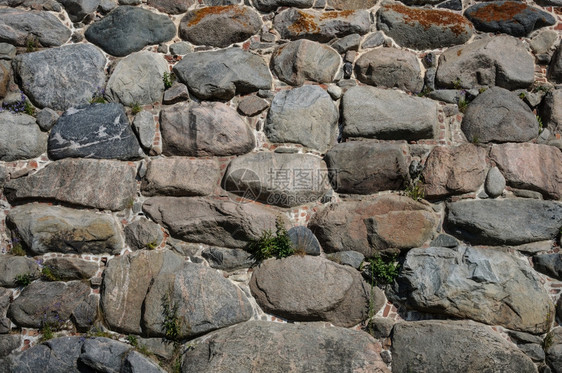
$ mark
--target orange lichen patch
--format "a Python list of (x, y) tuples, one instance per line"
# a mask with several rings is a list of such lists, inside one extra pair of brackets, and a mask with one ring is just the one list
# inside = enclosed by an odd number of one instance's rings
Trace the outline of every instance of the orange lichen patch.
[(428, 29), (432, 26), (444, 26), (448, 28), (457, 35), (459, 35), (467, 32), (466, 26), (471, 27), (470, 22), (464, 17), (460, 15), (446, 11), (442, 11), (429, 9), (412, 8), (398, 4), (390, 4), (383, 7), (391, 9), (403, 15), (404, 17), (404, 23), (412, 25), (411, 24), (417, 23), (426, 29)]
[(191, 18), (189, 19), (188, 26), (193, 26), (197, 24), (204, 18), (209, 15), (216, 14), (221, 14), (232, 11), (232, 16), (244, 15), (244, 8), (240, 6), (235, 6), (231, 5), (229, 6), (212, 6), (194, 10), (191, 14)]
[(295, 33), (314, 32), (318, 32), (320, 29), (315, 19), (314, 15), (298, 10), (298, 18), (287, 28), (291, 31)]
[(355, 10), (347, 10), (343, 11), (333, 11), (325, 12), (320, 15), (320, 20), (343, 18), (344, 18), (348, 17), (354, 14)]
[(523, 3), (511, 2), (506, 2), (502, 4), (497, 4), (493, 3), (483, 6), (471, 14), (471, 16), (487, 22), (494, 21), (503, 21), (512, 20), (514, 16), (520, 13), (526, 9), (534, 10)]

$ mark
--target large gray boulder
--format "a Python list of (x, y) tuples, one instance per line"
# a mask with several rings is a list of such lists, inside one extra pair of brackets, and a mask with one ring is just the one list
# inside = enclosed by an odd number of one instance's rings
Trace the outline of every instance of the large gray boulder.
[(161, 130), (163, 146), (163, 154), (168, 155), (199, 156), (225, 156), (249, 153), (255, 147), (255, 139), (251, 129), (240, 115), (232, 108), (222, 103), (214, 102), (205, 102), (200, 104), (196, 103), (183, 103), (172, 106), (161, 111)]
[(65, 158), (73, 158), (82, 157), (86, 158), (130, 160), (139, 159), (144, 154), (136, 137), (131, 127), (123, 106), (116, 103), (108, 104), (94, 104), (68, 110), (59, 118), (49, 134), (48, 149), (49, 157), (54, 160)]
[(327, 45), (303, 39), (284, 44), (275, 50), (272, 56), (272, 70), (280, 80), (292, 85), (302, 85), (306, 80), (322, 83), (328, 83), (333, 82), (340, 68), (341, 62), (341, 58), (337, 51)]
[(0, 10), (0, 39), (5, 42), (18, 46), (25, 46), (29, 43), (38, 43), (42, 46), (47, 47), (59, 46), (65, 43), (71, 37), (71, 31), (54, 15), (48, 12), (38, 11), (30, 11), (22, 9), (16, 9), (4, 8)]
[(433, 138), (438, 120), (437, 116), (438, 106), (433, 100), (411, 96), (396, 91), (370, 87), (358, 86), (350, 89), (345, 93), (342, 100), (343, 111), (343, 134), (347, 137), (363, 137), (390, 140), (415, 140), (429, 138)]
[(127, 6), (119, 6), (112, 11), (100, 20), (92, 24), (86, 29), (85, 36), (89, 41), (99, 46), (106, 52), (112, 55), (119, 57), (125, 56), (133, 52), (138, 51), (148, 45), (157, 44), (171, 40), (176, 34), (176, 28), (173, 22), (165, 15), (157, 14), (145, 9), (139, 7)]
[(446, 248), (434, 247), (413, 249), (408, 252), (399, 276), (395, 282), (395, 294), (390, 297), (402, 302), (410, 309), (465, 319), (470, 319), (492, 325), (500, 325), (507, 328), (540, 335), (548, 331), (554, 316), (554, 305), (548, 293), (541, 284), (539, 278), (527, 262), (504, 252), (472, 247), (460, 246), (456, 248)]
[(534, 59), (519, 39), (508, 36), (496, 36), (477, 40), (468, 44), (447, 49), (440, 57), (436, 77), (436, 84), (441, 88), (454, 88), (458, 86), (469, 89), (474, 87), (497, 86), (511, 90), (529, 87), (534, 81)]
[(330, 174), (333, 189), (341, 193), (364, 194), (370, 194), (385, 190), (396, 190), (401, 189), (408, 177), (408, 168), (402, 147), (398, 144), (389, 144), (370, 141), (358, 141), (336, 144), (326, 155), (326, 161)]
[(337, 326), (351, 327), (366, 319), (368, 315), (370, 301), (372, 308), (371, 312), (376, 313), (384, 304), (384, 296), (380, 289), (374, 287), (372, 295), (368, 286), (364, 281), (358, 271), (347, 266), (343, 266), (324, 258), (309, 256), (293, 256), (281, 259), (272, 259), (262, 262), (253, 272), (250, 284), (250, 288), (256, 300), (263, 310), (269, 313), (293, 320), (304, 321), (327, 321)]
[(328, 190), (329, 184), (326, 179), (328, 171), (323, 160), (316, 156), (308, 154), (287, 154), (267, 152), (258, 152), (238, 157), (231, 161), (223, 179), (223, 188), (228, 191), (247, 196), (249, 191), (255, 191), (253, 198), (248, 198), (261, 201), (268, 204), (286, 207), (292, 207), (316, 201)]
[[(331, 373), (340, 372), (358, 372), (389, 373), (378, 352), (380, 348), (372, 337), (363, 332), (339, 327), (324, 327), (314, 323), (293, 324), (289, 323), (277, 323), (261, 321), (252, 321), (215, 332), (211, 336), (183, 354), (182, 373), (194, 372), (207, 373), (215, 372), (236, 373), (247, 371), (258, 373), (313, 372)], [(210, 347), (215, 355), (213, 359), (208, 359)], [(249, 354), (252, 358), (248, 359)]]
[(187, 242), (208, 244), (222, 247), (243, 248), (252, 240), (258, 239), (265, 230), (273, 230), (275, 226), (276, 215), (274, 210), (255, 204), (242, 204), (229, 201), (214, 200), (197, 197), (153, 197), (146, 200), (143, 206), (143, 211), (152, 219), (167, 228), (172, 236)]
[(2, 255), (0, 258), (0, 286), (5, 287), (17, 287), (21, 285), (18, 280), (18, 276), (27, 275), (32, 280), (37, 279), (40, 275), (40, 269), (37, 263), (33, 259), (22, 256)]
[(325, 153), (336, 141), (338, 133), (338, 121), (339, 113), (329, 94), (319, 86), (308, 85), (302, 87), (282, 91), (276, 94), (271, 104), (264, 127), (264, 131), (270, 141), (276, 143), (298, 143)]
[(104, 68), (106, 63), (106, 59), (101, 51), (93, 45), (85, 44), (73, 44), (31, 53), (20, 54), (14, 60), (14, 70), (21, 83), (22, 90), (36, 106), (42, 108), (46, 107), (57, 110), (65, 110), (71, 107), (88, 103), (97, 91), (104, 86), (105, 80)]
[(158, 54), (146, 51), (142, 51), (134, 53), (119, 61), (115, 67), (107, 84), (106, 89), (106, 94), (109, 100), (121, 103), (126, 106), (141, 105), (151, 104), (155, 102), (160, 102), (165, 89), (163, 79), (163, 74), (169, 72), (168, 64), (164, 58)]
[(41, 204), (26, 204), (13, 208), (9, 213), (7, 219), (14, 227), (19, 236), (33, 254), (39, 255), (51, 252), (56, 252), (82, 254), (86, 253), (99, 254), (103, 253), (118, 254), (123, 247), (123, 239), (120, 232), (120, 227), (113, 216), (85, 210), (77, 210), (64, 207)]
[(393, 48), (380, 48), (371, 51), (364, 54), (356, 61), (355, 68), (357, 79), (366, 84), (383, 87), (391, 88), (395, 87), (405, 91), (416, 92), (421, 92), (423, 85), (423, 80), (420, 67), (420, 63), (415, 54), (409, 51)]
[(174, 66), (173, 71), (180, 81), (186, 84), (194, 95), (204, 100), (211, 99), (229, 100), (236, 94), (250, 93), (261, 89), (270, 90), (272, 83), (271, 74), (263, 58), (260, 56), (238, 48), (231, 48), (223, 50), (211, 51), (187, 54)]
[(509, 199), (507, 200), (491, 200), (461, 201), (448, 204), (448, 211), (445, 222), (449, 230), (455, 235), (473, 244), (494, 245), (516, 245), (553, 239), (557, 236), (562, 225), (562, 205), (556, 202), (527, 199)]
[(8, 111), (0, 112), (0, 161), (11, 161), (34, 158), (39, 156), (47, 151), (47, 133), (42, 132), (36, 123), (34, 118), (25, 114), (14, 114)]
[(430, 320), (428, 321), (404, 322), (398, 323), (394, 326), (392, 336), (392, 366), (393, 372), (401, 373), (426, 371), (447, 373), (492, 371), (497, 372), (537, 372), (537, 369), (529, 358), (517, 348), (489, 327), (470, 321), (444, 321)]
[(208, 45), (221, 48), (226, 47), (234, 43), (243, 42), (251, 36), (257, 34), (262, 25), (261, 17), (256, 11), (249, 7), (234, 5), (229, 5), (225, 6), (217, 6), (200, 8), (188, 11), (182, 19), (179, 25), (179, 34), (181, 38), (190, 42), (196, 45)]
[(461, 128), (468, 141), (481, 143), (496, 142), (525, 142), (533, 139), (537, 137), (539, 132), (539, 125), (536, 117), (531, 110), (528, 105), (515, 94), (503, 88), (497, 87), (493, 87), (480, 94), (469, 104), (462, 121)]
[(419, 50), (436, 49), (465, 43), (470, 39), (473, 33), (473, 28), (471, 24), (465, 17), (446, 10), (428, 9), (416, 7), (409, 7), (397, 2), (385, 1), (377, 13), (377, 24), (378, 28), (394, 39), (400, 46)]
[(136, 194), (136, 169), (134, 165), (123, 162), (108, 160), (76, 159), (64, 159), (52, 163), (32, 175), (12, 180), (5, 185), (4, 191), (9, 200), (16, 201), (35, 199), (48, 199), (101, 209), (107, 209), (115, 211), (130, 207)]

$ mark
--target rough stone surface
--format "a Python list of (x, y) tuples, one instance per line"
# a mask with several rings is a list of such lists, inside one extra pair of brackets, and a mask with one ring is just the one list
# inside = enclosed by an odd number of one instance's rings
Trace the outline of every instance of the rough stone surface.
[(57, 112), (49, 108), (46, 108), (40, 111), (39, 111), (36, 117), (37, 121), (37, 123), (42, 130), (44, 131), (48, 131), (53, 127), (57, 120), (58, 120), (59, 116)]
[(559, 89), (551, 91), (545, 96), (539, 109), (540, 116), (545, 127), (553, 134), (559, 133), (558, 134), (562, 133), (562, 89)]
[(535, 54), (540, 54), (547, 53), (557, 40), (558, 36), (557, 32), (553, 30), (543, 30), (539, 33), (530, 39), (529, 45)]
[(295, 226), (288, 230), (287, 234), (296, 253), (304, 253), (308, 255), (313, 255), (318, 256), (321, 252), (321, 246), (318, 240), (312, 231), (306, 227), (302, 226)]
[(115, 103), (109, 104), (95, 104), (67, 110), (58, 120), (49, 135), (48, 148), (49, 157), (54, 160), (79, 157), (101, 159), (109, 158), (123, 160), (131, 160), (140, 158), (144, 154), (131, 127), (123, 106)]
[(69, 16), (70, 20), (74, 22), (78, 22), (82, 20), (86, 16), (96, 11), (97, 8), (100, 4), (100, 0), (60, 0), (59, 2), (64, 6)]
[(21, 81), (22, 90), (33, 103), (40, 108), (48, 107), (57, 110), (65, 110), (73, 106), (86, 104), (105, 83), (105, 77), (104, 70), (106, 59), (100, 50), (92, 45), (84, 44), (73, 44), (31, 53), (19, 54), (14, 61), (14, 70)]
[(359, 269), (361, 265), (365, 258), (363, 254), (356, 251), (350, 251), (345, 251), (333, 253), (326, 255), (327, 259), (334, 261), (339, 264), (346, 265), (350, 266), (356, 269)]
[(88, 253), (98, 254), (105, 253), (117, 254), (123, 248), (123, 240), (121, 236), (119, 225), (111, 215), (101, 214), (90, 211), (70, 209), (64, 207), (41, 204), (28, 204), (14, 207), (8, 215), (8, 221), (12, 223), (25, 244), (34, 254), (44, 254), (50, 252), (75, 253), (79, 254)]
[(106, 87), (106, 94), (110, 101), (119, 102), (127, 106), (151, 104), (155, 102), (160, 102), (164, 91), (163, 74), (169, 71), (167, 62), (162, 56), (152, 52), (144, 51), (134, 53), (119, 61), (112, 73)]
[(342, 54), (348, 51), (357, 51), (361, 43), (362, 36), (358, 34), (351, 34), (339, 39), (329, 45), (339, 53)]
[(20, 347), (22, 341), (22, 337), (19, 335), (0, 335), (0, 358), (3, 358), (9, 355), (13, 351)]
[(539, 127), (537, 119), (529, 107), (515, 94), (505, 89), (498, 87), (493, 87), (480, 94), (469, 104), (464, 116), (462, 123), (461, 128), (467, 139), (472, 142), (486, 143), (491, 142), (525, 142), (533, 139), (537, 137), (539, 132)]
[(369, 9), (374, 6), (378, 2), (375, 0), (328, 0), (328, 5), (336, 9), (341, 10)]
[(562, 207), (559, 203), (532, 199), (509, 199), (507, 200), (495, 200), (461, 201), (449, 204), (446, 222), (451, 233), (473, 244), (496, 245), (514, 245), (547, 240), (555, 238), (562, 224)]
[(260, 16), (256, 11), (248, 7), (235, 5), (228, 5), (224, 6), (206, 7), (188, 11), (182, 19), (179, 26), (179, 33), (180, 37), (196, 45), (208, 45), (216, 47), (223, 48), (235, 43), (244, 41), (259, 31), (261, 27), (262, 23)]
[(188, 89), (186, 85), (178, 82), (174, 82), (171, 87), (164, 92), (163, 103), (166, 104), (172, 104), (177, 103), (182, 101), (186, 101), (190, 98)]
[[(342, 266), (323, 258), (307, 256), (292, 256), (281, 260), (271, 259), (264, 262), (254, 270), (250, 284), (250, 288), (259, 305), (267, 312), (293, 320), (308, 321), (328, 321), (337, 326), (353, 326), (366, 318), (369, 299), (369, 289), (358, 272), (347, 266)], [(375, 287), (374, 302), (374, 312), (378, 311), (384, 303), (384, 297), (379, 289)]]
[(548, 365), (552, 368), (552, 372), (557, 373), (562, 372), (561, 368), (562, 366), (562, 328), (554, 328), (545, 338), (545, 340), (551, 340), (550, 347), (545, 348), (546, 356), (546, 361)]
[(62, 280), (79, 280), (88, 279), (94, 276), (98, 270), (99, 267), (97, 263), (76, 258), (66, 257), (47, 259), (43, 264), (44, 267), (47, 267), (53, 272)]
[(265, 133), (270, 141), (276, 143), (298, 143), (324, 153), (336, 142), (339, 116), (338, 111), (329, 94), (319, 86), (308, 85), (302, 87), (282, 91), (276, 94), (271, 105), (264, 128)]
[(554, 54), (552, 57), (551, 62), (548, 69), (547, 75), (550, 80), (558, 83), (562, 83), (562, 40), (558, 45)]
[(187, 242), (201, 243), (223, 247), (241, 248), (245, 247), (247, 243), (260, 237), (263, 231), (275, 229), (276, 212), (269, 208), (251, 204), (240, 204), (228, 201), (218, 201), (195, 197), (152, 197), (143, 204), (143, 211), (151, 218), (168, 229), (172, 236)]
[(64, 159), (50, 164), (36, 173), (26, 177), (12, 180), (6, 184), (4, 192), (11, 201), (26, 200), (31, 198), (40, 199), (50, 199), (94, 208), (114, 210), (121, 210), (130, 205), (136, 193), (136, 183), (135, 179), (136, 171), (134, 165), (108, 160), (73, 159)]
[(484, 187), (485, 185), (485, 190), (488, 196), (495, 198), (501, 196), (506, 185), (506, 181), (500, 170), (496, 167), (492, 167), (488, 172), (485, 182)]
[(435, 147), (429, 155), (427, 159), (423, 173), (424, 187), (425, 197), (429, 199), (438, 199), (446, 197), (453, 194), (462, 194), (476, 191), (485, 180), (486, 174), (486, 149), (470, 144), (464, 144), (456, 147)]
[(272, 78), (268, 68), (262, 57), (238, 48), (229, 48), (229, 49), (188, 54), (178, 63), (174, 66), (173, 71), (180, 80), (187, 85), (194, 95), (202, 99), (216, 99), (229, 100), (236, 94), (250, 93), (261, 89), (270, 90), (272, 83)]
[(139, 352), (135, 351), (131, 351), (126, 357), (123, 363), (121, 372), (126, 373), (165, 373), (166, 371), (162, 368), (155, 362), (147, 358)]
[(252, 150), (255, 144), (254, 136), (250, 128), (234, 109), (222, 103), (205, 102), (201, 104), (193, 103), (180, 103), (161, 111), (161, 129), (163, 144), (163, 154), (168, 155), (205, 156), (222, 156), (244, 154)]
[(47, 134), (42, 132), (35, 122), (35, 118), (25, 114), (12, 114), (10, 111), (0, 112), (0, 161), (10, 161), (33, 158), (37, 157), (44, 153), (47, 149), (46, 145), (47, 141)]
[[(379, 356), (380, 347), (367, 333), (338, 327), (322, 327), (315, 323), (294, 324), (276, 323), (261, 321), (252, 321), (214, 333), (205, 341), (185, 353), (182, 366), (182, 373), (195, 371), (203, 373), (219, 372), (234, 373), (253, 370), (257, 373), (278, 373), (290, 371), (306, 372), (321, 371), (386, 373), (390, 372)], [(214, 346), (215, 358), (208, 359), (209, 346)], [(247, 359), (248, 354), (252, 355), (253, 359)], [(260, 362), (258, 366), (254, 365), (256, 361)]]
[(364, 35), (369, 31), (370, 27), (369, 13), (364, 10), (353, 10), (343, 11), (321, 12), (313, 10), (300, 10), (295, 8), (291, 8), (277, 14), (274, 19), (274, 27), (281, 35), (283, 39), (295, 40), (304, 38), (320, 42), (326, 42), (336, 37), (341, 37), (352, 34), (357, 34)]
[(490, 32), (500, 32), (519, 37), (525, 36), (534, 30), (543, 27), (552, 25), (557, 22), (552, 15), (539, 9), (520, 2), (512, 1), (493, 1), (472, 5), (463, 13), (474, 25), (479, 31)]
[(497, 36), (489, 38), (484, 38), (465, 45), (448, 48), (440, 57), (436, 77), (436, 84), (441, 88), (453, 88), (458, 85), (463, 88), (469, 89), (474, 87), (499, 86), (511, 90), (522, 88), (526, 88), (534, 82), (534, 59), (527, 51), (521, 41), (509, 36)]
[(361, 137), (398, 140), (398, 139), (413, 140), (428, 138), (433, 138), (437, 120), (437, 104), (429, 99), (414, 97), (392, 90), (386, 90), (378, 88), (360, 86), (349, 89), (344, 95), (342, 100), (343, 112), (343, 134), (347, 137)]
[(460, 246), (454, 249), (433, 247), (412, 249), (408, 253), (402, 267), (401, 273), (395, 283), (396, 296), (410, 308), (425, 312), (443, 314), (451, 317), (466, 318), (492, 325), (500, 325), (510, 329), (540, 334), (549, 330), (554, 313), (554, 306), (547, 292), (541, 284), (539, 279), (527, 262), (500, 251)]
[(562, 259), (559, 253), (554, 253), (552, 254), (547, 254), (537, 255), (533, 257), (533, 262), (535, 270), (536, 270), (558, 280), (562, 280)]
[(306, 8), (313, 7), (315, 0), (254, 0), (254, 5), (258, 10), (267, 12), (275, 10), (279, 7), (288, 6), (286, 7)]
[(240, 113), (247, 116), (254, 116), (262, 112), (269, 107), (269, 103), (265, 100), (253, 95), (251, 95), (242, 99), (239, 104), (237, 108)]
[(381, 48), (363, 54), (357, 61), (355, 65), (355, 70), (357, 78), (362, 82), (366, 84), (390, 88), (394, 87), (411, 92), (421, 92), (423, 85), (423, 79), (421, 73), (419, 61), (414, 53), (396, 48)]
[(147, 45), (158, 44), (172, 39), (176, 33), (176, 28), (172, 21), (165, 15), (160, 15), (138, 7), (126, 6), (119, 6), (112, 11), (101, 20), (94, 23), (88, 27), (85, 33), (86, 38), (91, 42), (99, 46), (106, 52), (117, 57), (121, 57), (140, 50)]
[(151, 6), (162, 12), (169, 14), (181, 14), (186, 12), (190, 6), (197, 2), (194, 0), (148, 0), (147, 5)]
[(73, 337), (61, 337), (44, 342), (26, 350), (21, 354), (14, 356), (9, 362), (7, 371), (17, 373), (31, 373), (38, 370), (53, 371), (51, 372), (77, 371), (77, 360), (80, 354), (83, 343), (78, 336)]
[(158, 195), (181, 196), (188, 196), (207, 195), (212, 193), (219, 184), (221, 173), (217, 159), (198, 159), (176, 158), (162, 158), (153, 160), (148, 163), (148, 169), (141, 189), (144, 195), (149, 196)]
[(21, 9), (16, 9), (4, 8), (0, 10), (0, 40), (18, 46), (25, 46), (29, 39), (39, 43), (43, 46), (48, 47), (59, 46), (63, 44), (70, 38), (71, 32), (56, 16), (48, 12), (36, 11), (29, 11)]
[(38, 264), (33, 260), (29, 258), (21, 256), (2, 255), (0, 258), (0, 286), (5, 287), (15, 287), (20, 286), (17, 277), (21, 275), (28, 275), (32, 280), (38, 278), (40, 274), (40, 270)]
[(376, 250), (372, 248), (369, 242), (367, 226), (365, 219), (387, 215), (392, 212), (421, 211), (428, 212), (432, 211), (428, 207), (407, 197), (394, 195), (384, 195), (372, 200), (339, 202), (330, 204), (320, 209), (312, 218), (308, 226), (314, 233), (320, 242), (324, 251), (329, 253), (353, 250), (361, 253), (367, 257), (371, 257), (376, 254)]
[(473, 28), (470, 22), (463, 16), (444, 10), (428, 9), (409, 7), (403, 5), (399, 3), (389, 2), (384, 2), (377, 13), (377, 24), (378, 28), (394, 39), (400, 46), (410, 48), (422, 50), (442, 48), (465, 43), (471, 38), (473, 32)]
[(142, 111), (136, 115), (133, 121), (133, 127), (138, 137), (141, 146), (146, 149), (151, 149), (153, 145), (156, 134), (156, 126), (153, 114), (148, 111)]
[(562, 154), (559, 149), (552, 146), (535, 144), (515, 144), (507, 143), (493, 146), (490, 152), (490, 158), (495, 162), (504, 175), (508, 185), (521, 189), (527, 189), (539, 192), (546, 198), (555, 199), (562, 199), (562, 175), (558, 172), (553, 172), (552, 170), (562, 170)]
[(241, 249), (227, 249), (212, 247), (203, 250), (201, 256), (205, 258), (211, 267), (225, 271), (232, 271), (245, 268), (249, 268), (256, 263), (252, 255), (246, 251)]
[(338, 53), (332, 48), (326, 45), (304, 39), (287, 43), (277, 48), (272, 57), (272, 70), (280, 80), (292, 85), (302, 85), (306, 80), (322, 83), (328, 83), (333, 82), (340, 68), (341, 62), (341, 58)]
[(401, 189), (408, 176), (408, 167), (401, 146), (397, 144), (388, 144), (369, 141), (338, 143), (326, 155), (326, 162), (329, 169), (334, 190), (341, 193), (369, 194), (385, 190), (392, 190)]
[(268, 204), (286, 207), (292, 207), (316, 201), (327, 191), (329, 186), (326, 178), (328, 171), (323, 160), (316, 156), (308, 154), (288, 154), (265, 152), (258, 152), (238, 157), (230, 162), (222, 183), (225, 190), (241, 195), (247, 198), (264, 202)]
[(80, 362), (90, 368), (96, 371), (116, 372), (120, 371), (121, 363), (131, 348), (131, 347), (126, 344), (103, 337), (92, 339), (85, 339), (79, 359)]
[[(12, 295), (12, 291), (8, 289), (0, 288), (0, 335), (4, 334), (8, 334), (11, 330), (11, 322), (6, 316), (9, 306), (11, 302)], [(0, 358), (5, 357), (0, 352)]]
[[(392, 362), (393, 372), (404, 373), (412, 371), (469, 372), (474, 372), (490, 370), (496, 372), (510, 371), (531, 372), (537, 372), (536, 368), (528, 357), (490, 328), (480, 324), (468, 321), (443, 321), (432, 320), (428, 321), (408, 322), (399, 323), (394, 326), (392, 338)], [(433, 341), (428, 345), (427, 340)]]
[(145, 218), (140, 219), (126, 226), (124, 230), (126, 242), (133, 250), (153, 249), (160, 245), (164, 237), (161, 227), (157, 224)]

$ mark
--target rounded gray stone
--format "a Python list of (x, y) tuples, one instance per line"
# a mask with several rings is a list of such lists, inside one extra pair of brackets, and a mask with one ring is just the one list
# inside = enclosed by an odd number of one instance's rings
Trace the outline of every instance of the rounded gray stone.
[(320, 255), (321, 249), (320, 243), (311, 230), (306, 227), (302, 226), (295, 226), (290, 229), (287, 233), (290, 240), (291, 240), (293, 248), (297, 253), (301, 252), (308, 255), (312, 255), (316, 256)]
[(38, 157), (46, 151), (46, 147), (48, 134), (43, 132), (35, 122), (35, 118), (25, 114), (13, 114), (8, 111), (0, 112), (0, 161), (13, 161), (23, 159), (28, 159)]
[(504, 177), (500, 171), (497, 167), (492, 167), (488, 172), (485, 183), (485, 190), (488, 195), (493, 198), (501, 196), (506, 185), (506, 181)]

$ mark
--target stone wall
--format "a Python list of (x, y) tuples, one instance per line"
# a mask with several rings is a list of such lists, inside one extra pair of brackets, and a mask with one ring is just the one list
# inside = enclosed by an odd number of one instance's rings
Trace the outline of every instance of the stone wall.
[[(559, 253), (562, 227), (562, 4), (559, 0), (478, 2), (455, 0), (118, 0), (0, 0), (0, 213), (0, 372), (73, 371), (172, 372), (562, 372), (562, 257)], [(295, 256), (257, 261), (247, 249), (267, 233), (286, 230), (296, 249)]]

